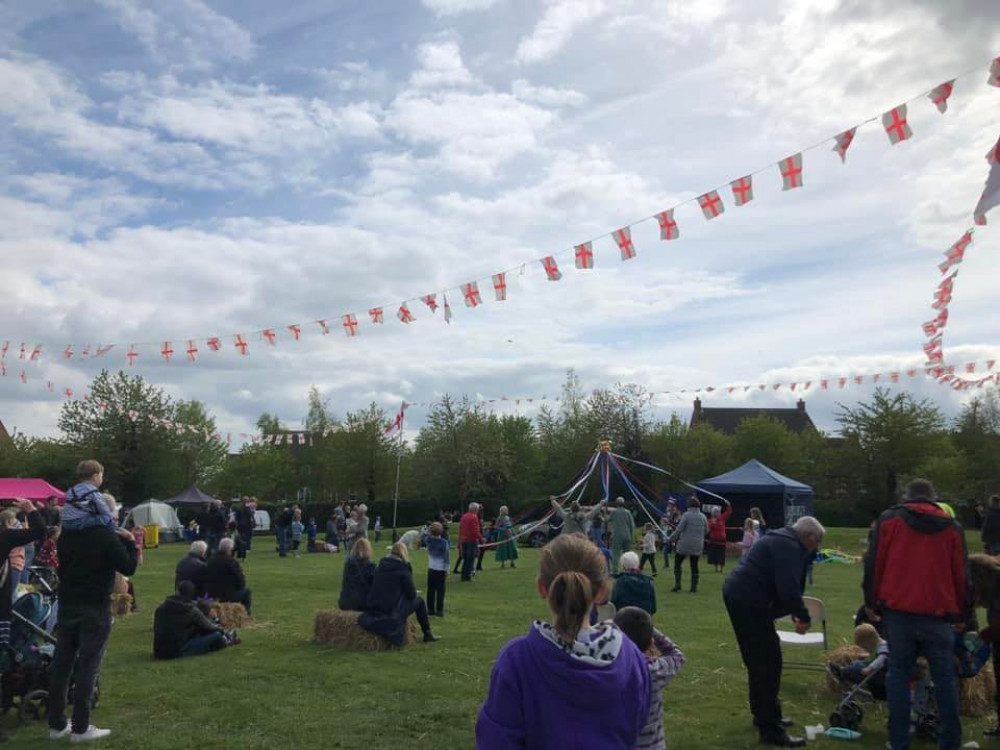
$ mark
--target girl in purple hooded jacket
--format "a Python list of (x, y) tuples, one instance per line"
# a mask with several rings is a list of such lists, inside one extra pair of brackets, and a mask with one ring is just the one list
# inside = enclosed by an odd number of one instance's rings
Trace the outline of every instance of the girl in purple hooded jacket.
[(480, 710), (476, 728), (476, 747), (480, 750), (505, 750), (509, 748), (579, 750), (590, 748), (633, 750), (645, 722), (650, 702), (650, 676), (643, 653), (610, 621), (590, 628), (586, 621), (596, 596), (607, 589), (606, 565), (600, 550), (582, 535), (561, 535), (541, 551), (537, 583), (540, 596), (548, 602), (553, 622), (534, 621), (527, 635), (513, 639), (501, 649), (492, 672), (489, 692)]

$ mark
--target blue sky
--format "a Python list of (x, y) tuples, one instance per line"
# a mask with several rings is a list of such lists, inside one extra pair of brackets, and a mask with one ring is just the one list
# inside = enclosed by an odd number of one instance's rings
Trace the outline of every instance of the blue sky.
[[(810, 0), (760, 3), (652, 0), (429, 0), (406, 2), (96, 1), (11, 3), (0, 8), (0, 264), (7, 304), (0, 307), (0, 340), (44, 342), (44, 357), (26, 367), (29, 385), (18, 382), (19, 362), (0, 383), (0, 419), (30, 433), (53, 434), (60, 402), (41, 386), (47, 380), (82, 391), (100, 363), (57, 356), (67, 344), (149, 342), (134, 369), (177, 396), (205, 400), (227, 432), (246, 432), (261, 410), (275, 411), (292, 426), (302, 417), (307, 388), (318, 385), (339, 414), (375, 400), (392, 410), (401, 399), (428, 401), (445, 392), (487, 397), (553, 395), (572, 366), (588, 388), (632, 380), (658, 391), (734, 382), (790, 381), (917, 365), (941, 254), (964, 230), (986, 174), (982, 156), (997, 137), (999, 92), (985, 84), (987, 64), (1000, 50), (1000, 9), (992, 2)], [(971, 67), (977, 72), (959, 81), (945, 116), (924, 100), (909, 106), (915, 138), (892, 148), (878, 126), (861, 129), (843, 166), (827, 145), (804, 154), (805, 189), (783, 193), (776, 166), (754, 177), (754, 202), (737, 208), (725, 190), (726, 214), (708, 223), (691, 204), (677, 210), (682, 240), (663, 244), (650, 222), (632, 230), (639, 256), (625, 265), (608, 237), (595, 242), (596, 270), (582, 273), (562, 259), (563, 281), (549, 284), (534, 259), (599, 235), (760, 168), (896, 105)], [(965, 258), (946, 337), (946, 355), (952, 361), (987, 360), (998, 353), (992, 304), (1000, 244), (987, 226)], [(469, 310), (452, 291), (453, 324), (414, 302), (415, 324), (404, 327), (393, 318), (397, 303), (525, 263), (509, 277), (509, 297)], [(831, 429), (834, 405), (870, 395), (856, 389), (806, 399), (817, 423)], [(771, 392), (704, 399), (707, 404), (788, 405), (795, 395)], [(199, 363), (161, 362), (158, 342), (170, 340), (179, 352), (191, 336), (202, 342)], [(205, 338), (243, 331), (251, 356), (205, 352)], [(268, 348), (254, 330), (301, 322), (304, 338)], [(912, 387), (954, 413), (963, 396), (923, 380)], [(690, 398), (658, 397), (652, 415), (689, 414)], [(360, 317), (362, 335), (348, 341), (336, 321), (350, 311)], [(387, 325), (368, 326), (366, 310), (385, 303)], [(317, 335), (316, 318), (331, 318), (333, 334)], [(124, 364), (122, 346), (108, 364)]]

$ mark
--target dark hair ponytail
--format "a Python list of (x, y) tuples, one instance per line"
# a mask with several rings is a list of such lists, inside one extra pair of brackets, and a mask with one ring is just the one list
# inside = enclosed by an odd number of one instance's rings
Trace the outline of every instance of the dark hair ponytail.
[(577, 571), (563, 571), (556, 576), (550, 586), (547, 600), (554, 617), (554, 628), (563, 640), (569, 642), (575, 640), (590, 612), (594, 599), (592, 583), (585, 574)]

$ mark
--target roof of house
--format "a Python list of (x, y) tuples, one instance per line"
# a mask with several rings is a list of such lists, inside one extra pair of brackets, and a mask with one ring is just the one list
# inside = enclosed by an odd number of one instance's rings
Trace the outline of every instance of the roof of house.
[(692, 427), (698, 424), (706, 424), (723, 433), (733, 434), (742, 420), (762, 415), (784, 424), (791, 432), (798, 433), (817, 429), (806, 411), (804, 401), (799, 401), (796, 408), (762, 408), (702, 407), (700, 399), (696, 399), (690, 423)]

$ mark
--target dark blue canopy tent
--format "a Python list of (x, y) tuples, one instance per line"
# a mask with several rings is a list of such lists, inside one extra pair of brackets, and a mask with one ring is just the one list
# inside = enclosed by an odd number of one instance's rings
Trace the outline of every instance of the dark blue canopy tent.
[[(779, 528), (793, 523), (802, 516), (812, 515), (814, 493), (810, 486), (784, 476), (753, 458), (743, 465), (727, 473), (697, 482), (698, 488), (723, 496), (733, 504), (733, 514), (727, 525), (731, 528), (742, 526), (752, 506), (760, 509), (769, 528)], [(701, 498), (704, 504), (718, 504), (718, 500), (707, 496)]]

